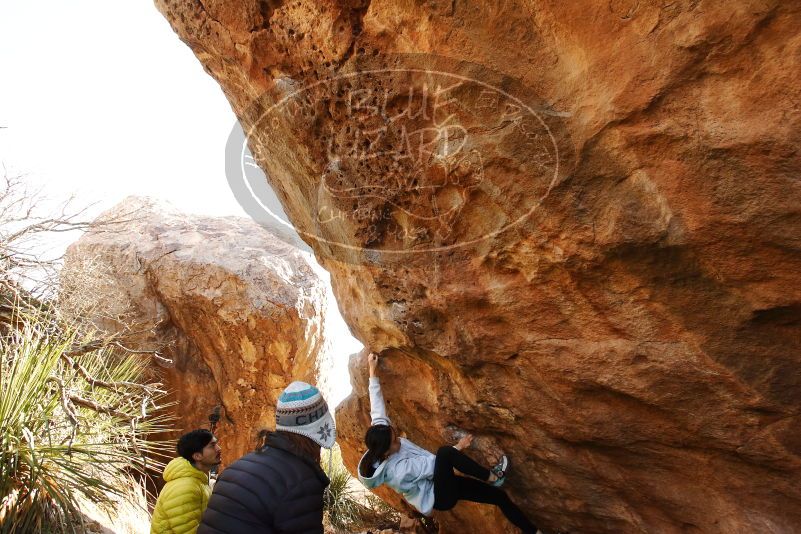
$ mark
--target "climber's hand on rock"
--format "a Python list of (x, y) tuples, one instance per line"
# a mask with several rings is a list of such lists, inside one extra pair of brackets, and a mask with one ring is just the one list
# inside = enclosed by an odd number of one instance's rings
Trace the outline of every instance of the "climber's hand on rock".
[(378, 355), (372, 352), (368, 356), (368, 360), (369, 372), (371, 377), (376, 376), (376, 371), (378, 363)]
[(467, 434), (459, 440), (455, 447), (455, 448), (459, 450), (463, 450), (468, 447), (472, 444), (473, 438), (472, 434)]

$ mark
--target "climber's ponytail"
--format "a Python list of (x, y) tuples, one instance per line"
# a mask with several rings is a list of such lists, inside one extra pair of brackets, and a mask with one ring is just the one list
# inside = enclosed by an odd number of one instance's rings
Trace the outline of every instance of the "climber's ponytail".
[(387, 425), (373, 425), (367, 431), (365, 437), (365, 444), (368, 449), (359, 468), (360, 473), (367, 478), (371, 477), (375, 471), (373, 464), (378, 463), (384, 460), (393, 440), (393, 433), (391, 427)]

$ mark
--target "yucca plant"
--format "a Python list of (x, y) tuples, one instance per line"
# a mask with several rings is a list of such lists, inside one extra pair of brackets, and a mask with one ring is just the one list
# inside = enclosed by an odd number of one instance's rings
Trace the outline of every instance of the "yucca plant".
[(350, 533), (369, 528), (390, 528), (399, 524), (399, 513), (376, 496), (366, 492), (360, 492), (354, 489), (359, 483), (355, 481), (343, 463), (339, 446), (335, 445), (330, 451), (324, 451), (321, 461), (322, 465), (328, 472), (330, 483), (326, 490), (324, 497), (324, 505), (326, 522), (336, 533)]
[(335, 446), (332, 450), (324, 451), (321, 462), (328, 471), (330, 482), (324, 493), (324, 509), (327, 522), (336, 532), (341, 533), (353, 532), (362, 526), (362, 514), (364, 507), (359, 501), (351, 486), (352, 477), (343, 464), (339, 447)]
[(113, 353), (71, 328), (55, 324), (45, 313), (19, 315), (0, 338), (0, 533), (70, 533), (81, 531), (80, 497), (109, 508), (127, 493), (131, 476), (154, 466), (166, 451), (166, 443), (148, 440), (148, 436), (164, 430), (168, 419), (154, 414), (164, 396), (157, 384), (143, 384), (147, 362), (137, 355)]

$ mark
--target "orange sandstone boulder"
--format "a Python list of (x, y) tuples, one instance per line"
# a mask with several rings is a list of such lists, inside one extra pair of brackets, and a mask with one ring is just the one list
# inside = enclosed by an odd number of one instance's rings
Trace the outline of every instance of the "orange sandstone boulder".
[[(545, 528), (594, 533), (795, 532), (801, 524), (801, 371), (801, 192), (799, 146), (801, 127), (801, 12), (795, 3), (775, 0), (644, 2), (565, 2), (156, 0), (156, 5), (224, 91), (247, 134), (247, 148), (265, 173), (287, 216), (332, 276), (337, 301), (355, 336), (384, 357), (384, 386), (392, 417), (409, 438), (431, 449), (467, 430), (477, 437), (471, 454), (486, 460), (503, 450), (513, 458), (509, 495)], [(355, 393), (338, 412), (344, 456), (351, 470), (362, 452), (361, 438), (369, 422), (363, 355), (352, 360)], [(500, 532), (503, 522), (486, 507), (462, 504), (438, 518), (445, 532)]]
[(263, 428), (274, 429), (274, 405), (283, 388), (293, 380), (316, 381), (317, 363), (324, 350), (325, 287), (305, 254), (290, 246), (247, 218), (216, 218), (182, 214), (170, 206), (130, 196), (107, 214), (133, 213), (124, 230), (87, 233), (67, 249), (65, 275), (82, 278), (95, 323), (106, 332), (133, 331), (133, 349), (164, 348), (160, 353), (174, 363), (157, 369), (177, 406), (171, 409), (177, 419), (171, 439), (190, 429), (209, 426), (209, 416), (218, 405), (222, 416), (217, 428), (226, 464), (255, 448), (257, 432)]

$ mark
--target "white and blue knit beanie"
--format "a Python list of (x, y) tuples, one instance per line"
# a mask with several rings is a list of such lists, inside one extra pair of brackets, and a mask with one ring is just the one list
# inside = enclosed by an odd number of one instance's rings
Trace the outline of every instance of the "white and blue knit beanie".
[(334, 445), (336, 438), (335, 424), (325, 400), (317, 388), (305, 382), (295, 381), (285, 388), (278, 400), (276, 410), (276, 430), (295, 433), (307, 437), (324, 448), (329, 449)]

